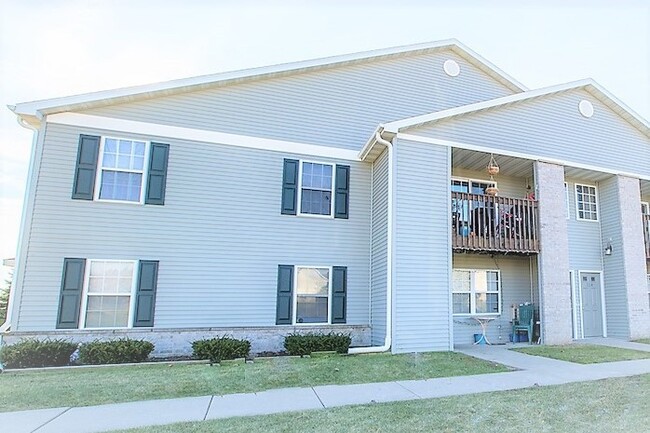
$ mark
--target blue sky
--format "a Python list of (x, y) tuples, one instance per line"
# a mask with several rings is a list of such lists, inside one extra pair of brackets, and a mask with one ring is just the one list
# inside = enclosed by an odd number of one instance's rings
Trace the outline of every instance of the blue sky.
[(32, 133), (20, 127), (6, 104), (226, 71), (450, 38), (458, 39), (531, 89), (592, 77), (646, 119), (650, 119), (650, 1), (574, 1), (570, 2), (548, 1), (356, 1), (182, 1), (68, 1), (0, 0), (0, 258), (13, 256), (15, 252)]

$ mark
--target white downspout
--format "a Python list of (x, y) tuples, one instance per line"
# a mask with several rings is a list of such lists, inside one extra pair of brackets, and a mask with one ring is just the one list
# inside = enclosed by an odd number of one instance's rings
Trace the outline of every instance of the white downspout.
[(375, 135), (375, 141), (386, 146), (388, 153), (388, 175), (387, 202), (388, 206), (387, 213), (387, 276), (386, 299), (386, 331), (384, 344), (381, 346), (377, 346), (350, 348), (348, 353), (353, 354), (357, 354), (383, 352), (387, 351), (391, 348), (392, 340), (392, 272), (393, 264), (392, 260), (393, 252), (393, 159), (393, 147), (392, 143), (382, 138), (378, 130)]

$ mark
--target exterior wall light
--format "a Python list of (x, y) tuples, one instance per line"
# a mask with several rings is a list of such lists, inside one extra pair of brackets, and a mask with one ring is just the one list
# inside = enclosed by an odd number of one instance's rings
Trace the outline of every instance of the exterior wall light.
[(611, 243), (611, 237), (610, 239), (606, 247), (605, 246), (604, 254), (607, 256), (611, 256), (613, 251), (613, 249)]

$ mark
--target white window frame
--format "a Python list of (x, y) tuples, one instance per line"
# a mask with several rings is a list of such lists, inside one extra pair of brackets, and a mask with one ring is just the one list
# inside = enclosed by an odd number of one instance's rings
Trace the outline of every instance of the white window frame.
[[(138, 265), (139, 261), (138, 260), (102, 259), (94, 258), (96, 259), (86, 259), (82, 294), (82, 299), (80, 313), (81, 315), (79, 329), (99, 330), (126, 329), (133, 328), (134, 317), (135, 313), (135, 306), (137, 287), (137, 282), (139, 275)], [(130, 297), (129, 308), (128, 322), (126, 327), (86, 327), (86, 319), (87, 311), (89, 282), (90, 272), (92, 262), (132, 262), (134, 267)], [(103, 294), (95, 296), (125, 296), (125, 294)]]
[[(334, 219), (334, 206), (336, 174), (336, 164), (328, 162), (299, 159), (298, 182), (297, 207), (297, 215), (300, 216), (320, 218), (330, 219)], [(303, 165), (306, 163), (328, 165), (332, 168), (332, 180), (329, 215), (324, 215), (307, 213), (303, 213), (301, 204), (302, 200), (303, 180)]]
[[(294, 269), (293, 286), (294, 288), (292, 296), (292, 322), (294, 326), (306, 326), (331, 325), (331, 312), (332, 292), (333, 266), (302, 265), (295, 265)], [(298, 268), (307, 269), (315, 269), (320, 268), (329, 270), (328, 291), (327, 318), (327, 322), (322, 322), (300, 323), (297, 320), (297, 308), (298, 288)], [(313, 296), (312, 294), (307, 296)]]
[[(123, 137), (105, 136), (101, 136), (98, 156), (95, 183), (95, 187), (93, 197), (95, 201), (111, 203), (144, 204), (145, 200), (145, 195), (146, 180), (148, 177), (151, 142), (147, 140)], [(131, 173), (142, 173), (142, 178), (140, 192), (140, 199), (136, 201), (109, 199), (100, 198), (100, 194), (103, 168), (103, 160), (105, 141), (107, 139), (145, 142), (145, 151), (142, 171), (129, 169), (106, 169), (110, 171), (117, 171)]]
[[(597, 223), (600, 219), (599, 212), (600, 214), (600, 209), (598, 197), (598, 189), (596, 185), (584, 184), (578, 183), (574, 183), (574, 191), (576, 211), (576, 220), (579, 221), (593, 222)], [(596, 213), (596, 219), (588, 219), (580, 217), (580, 212), (578, 204), (578, 186), (585, 187), (594, 188), (594, 193), (596, 210), (595, 215)]]
[[(502, 314), (502, 275), (500, 270), (496, 269), (478, 269), (456, 268), (452, 268), (452, 314), (456, 317), (477, 317), (492, 316), (497, 317)], [(477, 292), (475, 286), (475, 272), (495, 272), (498, 276), (498, 292), (490, 291), (484, 293), (491, 294), (498, 293), (498, 311), (491, 313), (476, 313), (476, 294), (481, 292)], [(453, 313), (453, 294), (466, 294), (469, 292), (463, 291), (453, 291), (453, 272), (455, 271), (470, 272), (470, 313)]]

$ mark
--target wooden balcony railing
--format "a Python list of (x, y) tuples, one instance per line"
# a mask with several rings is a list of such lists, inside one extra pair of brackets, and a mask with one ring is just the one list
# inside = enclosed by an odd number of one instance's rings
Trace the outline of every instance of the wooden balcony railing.
[(538, 203), (532, 200), (490, 196), (457, 192), (451, 192), (452, 225), (452, 248), (456, 251), (477, 251), (527, 254), (539, 252), (538, 223)]
[(650, 215), (643, 215), (643, 233), (645, 233), (645, 255), (647, 259), (650, 259)]

